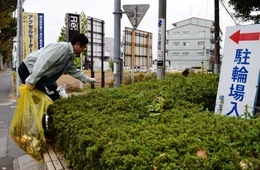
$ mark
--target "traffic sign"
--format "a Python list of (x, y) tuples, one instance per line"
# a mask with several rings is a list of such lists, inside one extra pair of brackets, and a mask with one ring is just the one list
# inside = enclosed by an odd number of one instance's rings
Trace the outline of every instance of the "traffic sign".
[(142, 19), (146, 13), (150, 6), (149, 4), (136, 4), (134, 5), (123, 5), (124, 12), (127, 16), (134, 29), (136, 29), (140, 23)]

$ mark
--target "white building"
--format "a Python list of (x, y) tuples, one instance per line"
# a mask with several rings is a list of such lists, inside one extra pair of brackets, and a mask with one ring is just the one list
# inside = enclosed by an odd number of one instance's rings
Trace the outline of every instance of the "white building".
[(187, 68), (201, 67), (203, 62), (204, 70), (212, 70), (212, 61), (213, 60), (215, 46), (214, 45), (214, 21), (194, 17), (182, 21), (178, 22), (172, 24), (174, 28), (167, 30), (167, 34), (166, 39), (167, 44), (166, 49), (167, 49), (166, 58), (169, 62), (169, 66), (176, 70), (181, 71)]

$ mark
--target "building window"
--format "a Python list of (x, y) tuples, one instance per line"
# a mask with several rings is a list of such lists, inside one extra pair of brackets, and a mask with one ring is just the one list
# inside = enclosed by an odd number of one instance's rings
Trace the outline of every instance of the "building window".
[(199, 36), (204, 36), (205, 35), (205, 31), (198, 31)]
[(178, 52), (173, 52), (173, 56), (180, 56), (180, 53)]
[(198, 46), (201, 46), (199, 47), (203, 46), (204, 48), (205, 42), (201, 41), (202, 42), (198, 42)]
[(183, 31), (183, 35), (189, 35), (189, 31)]
[(185, 56), (189, 56), (189, 52), (183, 52), (182, 55)]
[(188, 47), (189, 47), (189, 42), (183, 42), (183, 46)]
[(180, 32), (173, 32), (173, 35), (176, 36), (180, 36)]
[(173, 46), (180, 46), (180, 42), (173, 42)]
[(200, 56), (204, 56), (204, 52), (198, 52), (197, 55)]

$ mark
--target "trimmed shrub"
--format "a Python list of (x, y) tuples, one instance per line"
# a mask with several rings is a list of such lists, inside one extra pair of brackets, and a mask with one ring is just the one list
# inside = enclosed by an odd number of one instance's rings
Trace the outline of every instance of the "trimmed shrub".
[(127, 170), (132, 169), (140, 170), (145, 169), (206, 169), (240, 169), (244, 166), (248, 166), (249, 169), (260, 169), (260, 123), (259, 119), (244, 119), (213, 114), (215, 102), (218, 80), (218, 75), (194, 75), (186, 77), (179, 74), (173, 75), (168, 75), (162, 80), (150, 80), (129, 85), (124, 85), (118, 88), (104, 89), (97, 89), (89, 91), (86, 94), (56, 101), (49, 109), (50, 121), (49, 125), (52, 130), (56, 140), (55, 145), (60, 149), (71, 166), (76, 170), (89, 169), (106, 170), (123, 169)]

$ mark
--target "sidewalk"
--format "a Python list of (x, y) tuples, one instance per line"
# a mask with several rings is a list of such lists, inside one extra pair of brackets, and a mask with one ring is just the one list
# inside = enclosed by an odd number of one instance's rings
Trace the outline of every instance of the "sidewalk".
[(21, 156), (13, 160), (13, 170), (44, 170), (46, 169), (45, 164), (40, 164), (38, 163), (34, 160), (30, 156), (26, 154), (27, 155)]

